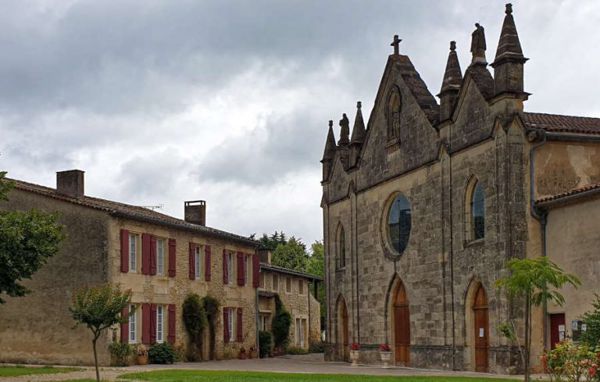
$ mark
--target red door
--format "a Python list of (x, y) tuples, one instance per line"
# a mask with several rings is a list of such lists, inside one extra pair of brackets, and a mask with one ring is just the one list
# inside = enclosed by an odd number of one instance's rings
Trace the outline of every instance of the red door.
[(488, 341), (489, 337), (487, 300), (484, 288), (480, 285), (476, 293), (474, 304), (473, 304), (475, 340), (475, 370), (478, 372), (488, 372)]
[(404, 286), (400, 282), (395, 293), (393, 310), (394, 328), (394, 337), (395, 341), (394, 348), (396, 364), (407, 366), (410, 360), (410, 320), (409, 307)]
[(559, 314), (550, 314), (550, 335), (551, 349), (555, 348), (557, 344), (565, 339), (565, 316), (564, 312)]

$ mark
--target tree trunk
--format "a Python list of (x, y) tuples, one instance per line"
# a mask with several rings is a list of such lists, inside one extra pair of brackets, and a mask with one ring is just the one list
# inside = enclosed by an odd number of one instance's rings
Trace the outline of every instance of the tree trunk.
[(98, 366), (98, 362), (97, 353), (96, 344), (98, 337), (98, 335), (95, 335), (93, 339), (93, 349), (95, 366), (96, 376), (96, 381), (99, 382), (100, 382), (99, 370)]
[(530, 382), (530, 361), (531, 339), (531, 296), (527, 295), (526, 299), (525, 320), (525, 349), (526, 347), (525, 354), (525, 362), (524, 369), (525, 374), (524, 377), (526, 382)]

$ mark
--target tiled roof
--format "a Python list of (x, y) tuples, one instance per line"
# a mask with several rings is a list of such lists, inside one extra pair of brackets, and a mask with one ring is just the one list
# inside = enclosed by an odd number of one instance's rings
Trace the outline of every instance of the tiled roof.
[(312, 280), (322, 281), (321, 277), (309, 273), (293, 270), (288, 268), (277, 266), (268, 263), (260, 262), (260, 268), (263, 269), (272, 271), (296, 276), (301, 277)]
[(564, 132), (580, 134), (600, 134), (600, 118), (570, 116), (551, 114), (525, 112), (523, 115), (523, 121), (528, 128), (542, 129), (551, 132)]
[(55, 189), (18, 180), (8, 179), (13, 182), (16, 189), (33, 193), (94, 209), (104, 211), (111, 215), (128, 218), (134, 220), (163, 225), (167, 225), (174, 228), (206, 234), (210, 236), (233, 240), (251, 246), (259, 246), (258, 242), (242, 236), (208, 227), (190, 223), (183, 220), (142, 207), (117, 202), (88, 196), (77, 198), (72, 197), (58, 193)]
[(595, 194), (600, 192), (600, 183), (595, 183), (597, 184), (592, 184), (588, 185), (565, 192), (558, 194), (542, 198), (536, 200), (536, 205), (541, 205), (546, 204), (550, 202), (557, 202), (568, 197), (585, 194), (591, 193)]

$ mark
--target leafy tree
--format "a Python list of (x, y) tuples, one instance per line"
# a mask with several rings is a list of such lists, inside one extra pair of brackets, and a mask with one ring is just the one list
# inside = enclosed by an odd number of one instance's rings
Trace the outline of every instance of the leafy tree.
[(219, 301), (215, 298), (211, 296), (206, 296), (202, 298), (202, 302), (207, 319), (209, 331), (210, 342), (209, 355), (209, 359), (215, 359), (216, 332), (216, 325), (218, 317), (219, 311)]
[(274, 346), (282, 350), (287, 346), (289, 339), (289, 332), (291, 324), (291, 317), (290, 313), (286, 310), (281, 300), (278, 295), (275, 295), (275, 314), (272, 320), (272, 329)]
[[(508, 262), (508, 267), (510, 275), (497, 281), (496, 286), (506, 292), (510, 298), (523, 298), (525, 307), (525, 342), (524, 346), (525, 362), (525, 381), (530, 381), (530, 372), (529, 368), (531, 345), (531, 330), (532, 306), (545, 306), (550, 302), (560, 306), (564, 304), (564, 298), (558, 290), (567, 284), (576, 287), (580, 285), (579, 279), (574, 275), (566, 273), (556, 264), (551, 261), (546, 256), (533, 259), (513, 259)], [(511, 336), (516, 336), (512, 330)], [(514, 323), (510, 327), (515, 327)]]
[[(279, 244), (286, 244), (287, 242), (285, 233), (276, 231), (271, 235), (263, 233), (262, 237), (258, 240), (261, 244), (262, 247), (272, 252), (276, 249)], [(255, 239), (256, 233), (250, 236), (251, 239)]]
[(582, 333), (580, 340), (588, 345), (592, 348), (597, 348), (600, 344), (600, 295), (596, 294), (595, 295), (596, 300), (592, 303), (593, 307), (593, 310), (587, 312), (582, 316), (582, 320), (585, 325), (586, 323), (586, 331)]
[[(131, 290), (121, 291), (119, 286), (114, 287), (110, 284), (105, 284), (94, 287), (88, 287), (78, 290), (74, 295), (71, 307), (69, 309), (74, 320), (79, 324), (84, 324), (92, 331), (93, 337), (92, 341), (97, 382), (101, 381), (100, 380), (98, 364), (96, 343), (103, 331), (114, 325), (126, 322), (128, 317), (122, 317), (122, 311), (131, 303)], [(130, 315), (134, 313), (133, 310)]]
[(278, 266), (299, 271), (306, 271), (309, 257), (306, 252), (306, 246), (299, 240), (292, 236), (285, 244), (279, 244), (273, 253), (272, 258), (272, 264)]
[[(313, 274), (322, 278), (324, 278), (324, 272), (325, 268), (324, 263), (324, 248), (323, 243), (319, 241), (315, 241), (311, 246), (312, 253), (308, 260), (307, 269), (307, 273)], [(321, 319), (321, 323), (323, 327), (326, 321), (325, 317), (326, 313), (325, 299), (325, 290), (324, 281), (318, 284), (317, 291), (317, 295), (314, 297), (320, 302)]]
[[(28, 212), (16, 211), (0, 211), (0, 295), (4, 293), (12, 297), (20, 297), (30, 292), (25, 286), (19, 283), (24, 279), (30, 279), (35, 272), (52, 256), (58, 252), (60, 243), (64, 237), (61, 225), (57, 223), (57, 216), (53, 214), (47, 214), (34, 210)], [(7, 194), (13, 185), (5, 179), (6, 172), (0, 172), (0, 200), (7, 200)], [(0, 297), (0, 304), (6, 302)]]
[[(194, 293), (187, 296), (183, 304), (183, 321), (190, 338), (190, 341), (196, 349), (196, 351), (202, 353), (202, 334), (207, 322), (206, 314), (202, 300), (199, 295)], [(196, 353), (194, 352), (194, 358)]]

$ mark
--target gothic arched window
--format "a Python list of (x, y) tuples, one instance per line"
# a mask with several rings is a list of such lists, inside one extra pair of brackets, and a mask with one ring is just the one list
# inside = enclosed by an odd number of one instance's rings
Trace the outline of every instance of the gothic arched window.
[(345, 232), (343, 227), (340, 223), (338, 230), (336, 244), (336, 269), (344, 268), (345, 264), (346, 254), (345, 255), (346, 243)]
[(403, 194), (398, 194), (393, 201), (389, 208), (388, 217), (388, 234), (391, 247), (396, 251), (398, 255), (404, 252), (408, 244), (411, 228), (411, 208), (409, 200)]
[(398, 87), (394, 86), (390, 92), (388, 99), (387, 107), (386, 111), (387, 125), (387, 130), (388, 140), (392, 140), (400, 138), (400, 123), (401, 101), (401, 95)]
[(467, 240), (476, 240), (483, 239), (485, 235), (485, 193), (483, 184), (473, 177), (469, 183), (467, 190), (466, 206), (467, 206), (466, 216)]

